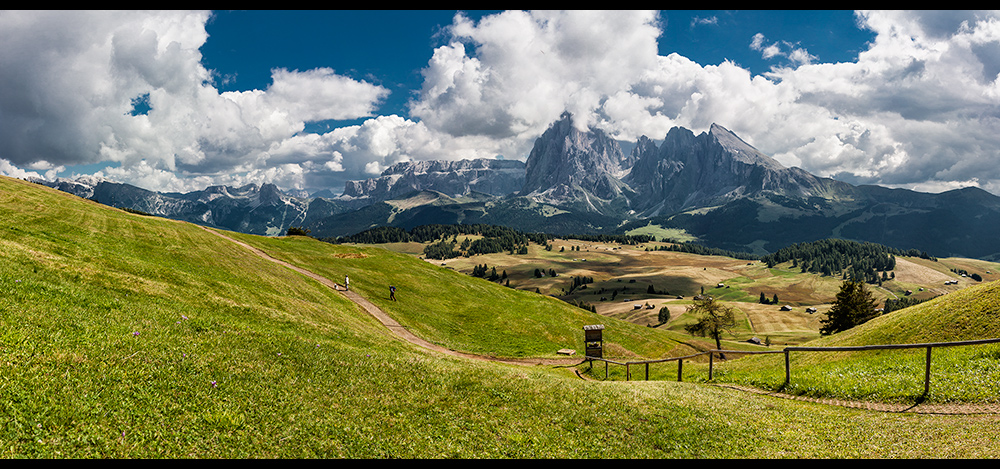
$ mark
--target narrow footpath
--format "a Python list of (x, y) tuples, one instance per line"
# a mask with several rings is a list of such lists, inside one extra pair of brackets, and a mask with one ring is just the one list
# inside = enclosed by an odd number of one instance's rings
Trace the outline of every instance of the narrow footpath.
[[(355, 292), (346, 290), (340, 285), (324, 277), (302, 268), (272, 257), (261, 250), (211, 229), (201, 226), (204, 230), (243, 247), (265, 259), (293, 270), (339, 292), (362, 308), (400, 338), (414, 344), (430, 350), (455, 357), (521, 365), (541, 365), (574, 366), (586, 362), (579, 359), (520, 359), (500, 358), (464, 353), (448, 349), (419, 338), (389, 316), (377, 306)], [(950, 415), (963, 414), (1000, 414), (1000, 404), (985, 403), (981, 404), (895, 404), (874, 402), (852, 401), (830, 398), (825, 399), (797, 396), (728, 384), (715, 384), (715, 386), (786, 399), (805, 401), (873, 411), (893, 413), (944, 414)], [(575, 373), (582, 379), (591, 380), (578, 372)]]
[[(327, 278), (305, 269), (275, 258), (263, 251), (250, 245), (203, 226), (204, 230), (243, 247), (262, 258), (293, 270), (337, 291), (362, 308), (400, 338), (418, 346), (447, 355), (471, 359), (522, 365), (545, 365), (574, 366), (584, 362), (580, 359), (524, 359), (502, 358), (463, 353), (436, 345), (418, 337), (392, 318), (377, 306), (365, 298), (353, 291), (344, 289), (341, 285)], [(582, 378), (587, 379), (578, 373), (576, 374)]]

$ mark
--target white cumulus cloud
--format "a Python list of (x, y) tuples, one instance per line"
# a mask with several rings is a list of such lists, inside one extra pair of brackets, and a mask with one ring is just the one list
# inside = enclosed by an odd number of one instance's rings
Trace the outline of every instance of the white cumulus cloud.
[[(718, 122), (785, 164), (854, 182), (927, 189), (977, 185), (998, 193), (1000, 183), (1000, 14), (981, 11), (866, 11), (856, 13), (857, 24), (875, 36), (853, 62), (825, 63), (787, 36), (774, 41), (759, 33), (748, 40), (750, 49), (776, 64), (768, 73), (756, 75), (732, 61), (703, 65), (677, 54), (659, 55), (660, 15), (652, 11), (502, 12), (475, 21), (458, 13), (421, 71), (424, 82), (410, 103), (408, 116), (379, 115), (378, 106), (390, 92), (381, 86), (343, 76), (327, 66), (303, 71), (274, 68), (267, 89), (220, 92), (212, 84), (213, 72), (202, 65), (199, 48), (210, 39), (205, 29), (210, 12), (4, 11), (0, 13), (0, 151), (0, 172), (11, 175), (53, 174), (66, 166), (104, 162), (118, 163), (100, 174), (155, 190), (199, 189), (211, 184), (273, 182), (284, 188), (341, 188), (345, 179), (369, 177), (400, 161), (494, 157), (524, 159), (536, 138), (566, 110), (580, 127), (594, 125), (625, 141), (645, 135), (658, 140), (677, 124), (699, 132)], [(307, 122), (364, 118), (360, 123), (320, 133), (305, 132)], [(145, 112), (132, 112), (135, 101), (145, 103)]]
[[(369, 118), (388, 91), (379, 86), (341, 76), (326, 68), (302, 71), (272, 70), (272, 83), (267, 89), (220, 93), (210, 82), (211, 74), (201, 63), (200, 47), (209, 39), (204, 27), (211, 15), (207, 12), (0, 11), (0, 127), (0, 158), (17, 167), (29, 167), (43, 161), (56, 165), (114, 162), (121, 164), (106, 174), (157, 191), (208, 181), (235, 179), (233, 173), (251, 179), (297, 180), (295, 167), (306, 162), (291, 158), (289, 148), (302, 142), (289, 142), (312, 120)], [(297, 154), (307, 156), (329, 170), (333, 155), (300, 148)], [(149, 106), (145, 113), (132, 113), (134, 101), (144, 101)], [(270, 161), (270, 148), (278, 149), (279, 162)]]

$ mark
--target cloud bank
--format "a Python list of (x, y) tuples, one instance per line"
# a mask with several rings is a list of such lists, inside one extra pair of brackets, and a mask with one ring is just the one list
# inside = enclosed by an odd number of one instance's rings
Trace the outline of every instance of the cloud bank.
[[(378, 108), (390, 90), (344, 76), (329, 68), (302, 70), (273, 69), (267, 89), (220, 93), (213, 85), (214, 72), (203, 67), (199, 48), (210, 39), (205, 29), (210, 12), (12, 12), (0, 12), (0, 174), (50, 176), (65, 166), (107, 162), (117, 164), (100, 175), (154, 190), (195, 190), (209, 185), (272, 182), (285, 189), (342, 189), (343, 180), (369, 177), (399, 161), (486, 157), (525, 158), (535, 139), (564, 111), (571, 111), (578, 126), (596, 126), (625, 141), (646, 135), (657, 140), (678, 124), (699, 132), (718, 122), (785, 164), (855, 183), (872, 183), (931, 191), (974, 185), (1000, 194), (1000, 16), (995, 12), (856, 12), (857, 27), (872, 31), (875, 38), (853, 62), (826, 63), (797, 44), (756, 34), (745, 45), (766, 59), (783, 59), (784, 65), (758, 76), (734, 63), (700, 64), (677, 54), (659, 55), (663, 23), (657, 12), (504, 12), (474, 21), (458, 13), (422, 71), (423, 83), (409, 104), (409, 116), (379, 115)], [(318, 133), (304, 131), (308, 122), (361, 119), (363, 123)]]

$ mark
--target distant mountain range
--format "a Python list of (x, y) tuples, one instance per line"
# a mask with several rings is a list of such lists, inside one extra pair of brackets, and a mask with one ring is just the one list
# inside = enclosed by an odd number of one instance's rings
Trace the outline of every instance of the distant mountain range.
[(858, 186), (813, 175), (799, 168), (787, 168), (717, 124), (699, 135), (678, 126), (670, 130), (659, 145), (645, 136), (638, 139), (627, 156), (618, 142), (599, 130), (577, 130), (566, 113), (537, 139), (526, 161), (504, 160), (426, 161), (395, 164), (376, 178), (347, 182), (342, 195), (330, 197), (289, 196), (270, 184), (234, 188), (217, 186), (186, 194), (155, 192), (85, 176), (77, 180), (36, 181), (101, 203), (230, 230), (263, 235), (281, 235), (291, 226), (305, 227), (318, 238), (350, 235), (375, 226), (396, 226), (406, 229), (425, 224), (483, 223), (507, 226), (524, 231), (557, 234), (588, 234), (638, 232), (684, 233), (707, 246), (766, 255), (791, 244), (829, 238), (874, 242), (901, 249), (918, 249), (939, 257), (956, 256), (1000, 260), (1000, 198), (978, 188), (968, 188), (933, 194), (874, 186)]

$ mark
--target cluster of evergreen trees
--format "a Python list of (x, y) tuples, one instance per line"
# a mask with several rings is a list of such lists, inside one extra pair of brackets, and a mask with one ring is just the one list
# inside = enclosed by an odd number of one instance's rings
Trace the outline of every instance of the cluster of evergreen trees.
[(580, 288), (586, 288), (586, 285), (594, 282), (593, 277), (583, 276), (574, 276), (572, 282), (569, 292), (572, 293), (575, 289)]
[(920, 251), (916, 249), (908, 249), (910, 250), (903, 251), (903, 255), (907, 257), (917, 257), (937, 262), (937, 258), (928, 254), (928, 253), (924, 251)]
[(491, 281), (503, 280), (507, 279), (507, 274), (505, 270), (502, 271), (502, 274), (498, 274), (494, 265), (491, 269), (485, 264), (475, 266), (472, 272), (472, 276), (480, 278), (485, 278)]
[[(545, 276), (546, 274), (544, 270), (541, 270), (537, 268), (534, 271), (534, 277), (537, 278), (541, 278)], [(557, 275), (554, 269), (550, 268), (548, 271), (548, 275), (551, 277), (556, 277)]]
[(636, 235), (614, 234), (602, 234), (600, 235), (565, 235), (560, 237), (564, 239), (576, 239), (584, 241), (604, 243), (616, 243), (626, 245), (635, 245), (655, 241), (655, 237), (651, 235)]
[[(397, 227), (375, 227), (350, 236), (337, 238), (336, 243), (351, 243), (374, 244), (400, 242), (421, 242), (438, 241), (425, 248), (425, 256), (434, 259), (446, 259), (461, 256), (469, 256), (507, 251), (513, 254), (527, 254), (527, 246), (529, 242), (548, 246), (551, 237), (543, 233), (524, 233), (507, 227), (482, 224), (454, 225), (433, 224), (414, 227), (409, 232)], [(482, 237), (472, 241), (467, 239), (459, 245), (457, 241), (458, 235), (476, 235)]]
[(887, 314), (891, 312), (921, 303), (928, 300), (922, 300), (911, 297), (904, 297), (902, 298), (885, 300), (883, 314)]
[(759, 299), (759, 304), (769, 305), (773, 304), (776, 305), (779, 301), (778, 296), (775, 292), (772, 299), (768, 299), (763, 291), (761, 291)]
[(845, 280), (875, 284), (883, 282), (890, 278), (887, 272), (895, 270), (896, 255), (906, 255), (903, 251), (875, 243), (861, 242), (837, 239), (825, 239), (807, 243), (797, 243), (760, 258), (770, 267), (792, 260), (792, 266), (800, 268), (802, 272), (820, 273), (824, 275), (842, 275)]
[(571, 304), (580, 308), (591, 312), (596, 313), (596, 306), (585, 302), (581, 300), (572, 301), (566, 300), (567, 303)]
[(425, 258), (443, 260), (460, 256), (461, 252), (457, 251), (455, 248), (456, 243), (453, 241), (448, 241), (442, 240), (427, 246), (424, 250)]
[(353, 235), (340, 237), (333, 240), (326, 239), (325, 241), (330, 241), (336, 243), (380, 244), (386, 243), (407, 242), (412, 240), (411, 234), (399, 227), (382, 226), (369, 229)]
[(646, 248), (647, 251), (655, 250), (656, 251), (669, 251), (689, 253), (700, 255), (708, 255), (723, 256), (745, 260), (758, 260), (760, 257), (751, 253), (727, 250), (716, 248), (712, 248), (692, 243), (677, 243), (666, 246), (661, 246), (654, 248)]

